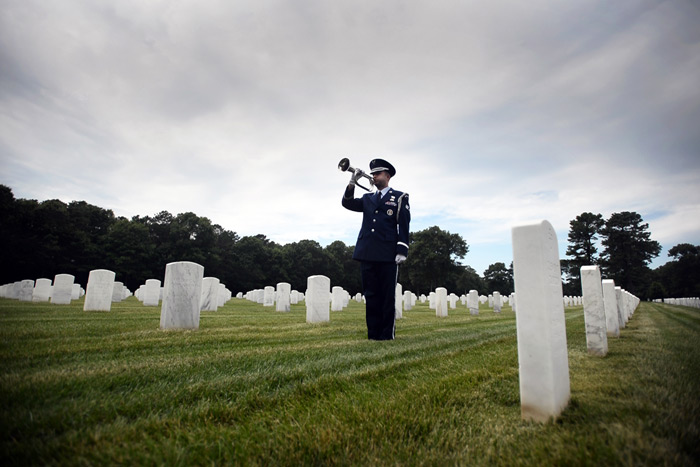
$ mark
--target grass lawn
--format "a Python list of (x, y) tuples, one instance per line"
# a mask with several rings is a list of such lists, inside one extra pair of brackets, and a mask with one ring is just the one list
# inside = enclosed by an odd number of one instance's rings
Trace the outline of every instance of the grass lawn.
[(446, 318), (439, 318), (423, 303), (398, 320), (395, 342), (367, 341), (363, 306), (352, 301), (345, 311), (331, 313), (331, 323), (306, 324), (304, 305), (294, 305), (288, 314), (235, 298), (216, 312), (202, 312), (199, 331), (159, 331), (160, 307), (143, 307), (134, 297), (113, 305), (110, 312), (82, 312), (82, 299), (69, 306), (28, 303), (0, 299), (0, 459), (3, 465), (53, 464), (194, 465), (210, 464), (355, 465), (401, 464), (524, 465), (699, 465), (700, 455), (700, 310), (643, 302), (617, 340), (609, 338), (609, 354), (603, 358), (587, 355), (582, 307), (568, 308), (566, 314), (572, 401), (557, 421), (544, 424), (521, 421), (514, 313), (507, 306), (499, 316), (485, 308), (475, 317), (461, 304)]

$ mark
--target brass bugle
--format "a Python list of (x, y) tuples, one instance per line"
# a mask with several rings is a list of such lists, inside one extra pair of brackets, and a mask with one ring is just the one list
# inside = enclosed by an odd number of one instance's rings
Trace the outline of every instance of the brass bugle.
[[(342, 158), (338, 164), (338, 169), (344, 172), (349, 171), (352, 173), (359, 173), (359, 175), (368, 179), (372, 187), (374, 184), (374, 178), (360, 169), (356, 169), (350, 166), (350, 162), (348, 158)], [(356, 185), (367, 191), (371, 190), (367, 188), (358, 183)]]

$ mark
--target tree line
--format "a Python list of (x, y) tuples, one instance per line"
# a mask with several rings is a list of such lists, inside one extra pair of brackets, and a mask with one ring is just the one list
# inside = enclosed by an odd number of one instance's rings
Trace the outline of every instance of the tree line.
[[(281, 245), (262, 235), (242, 236), (191, 212), (174, 215), (165, 210), (152, 216), (116, 217), (112, 211), (81, 201), (63, 202), (59, 200), (40, 201), (15, 198), (10, 188), (0, 184), (0, 284), (24, 279), (51, 278), (58, 273), (72, 274), (85, 287), (91, 269), (108, 269), (117, 272), (117, 279), (133, 290), (150, 278), (163, 280), (165, 264), (175, 261), (192, 261), (204, 266), (206, 276), (218, 277), (233, 293), (260, 288), (280, 282), (289, 282), (294, 289), (305, 291), (307, 276), (321, 274), (353, 294), (362, 291), (358, 262), (352, 260), (353, 246), (338, 240), (324, 247), (312, 239)], [(606, 276), (641, 298), (664, 296), (698, 296), (698, 279), (688, 271), (698, 270), (698, 247), (682, 244), (670, 250), (676, 260), (651, 272), (648, 262), (660, 252), (660, 246), (648, 237), (647, 226), (636, 213), (617, 213), (605, 222), (600, 215), (585, 213), (571, 221), (567, 254), (574, 259), (562, 260), (565, 295), (581, 295), (580, 280), (577, 272), (581, 265), (600, 264)], [(459, 235), (434, 226), (410, 234), (410, 256), (400, 269), (399, 280), (405, 290), (426, 294), (440, 286), (459, 294), (475, 289), (481, 293), (497, 291), (505, 295), (513, 293), (513, 267), (502, 262), (493, 263), (480, 275), (463, 261), (469, 250), (469, 244)], [(605, 250), (598, 255), (597, 242), (600, 236)]]
[(643, 299), (657, 299), (669, 297), (700, 297), (700, 246), (685, 243), (677, 245), (668, 250), (668, 256), (674, 259), (653, 270), (648, 267), (651, 261), (661, 253), (661, 245), (651, 238), (648, 225), (639, 213), (626, 211), (612, 214), (607, 220), (600, 214), (584, 212), (571, 221), (568, 236), (567, 258), (561, 261), (564, 280), (564, 293), (572, 295), (580, 294), (581, 288), (580, 267), (587, 265), (598, 265), (601, 269), (603, 277), (614, 280), (615, 284)]

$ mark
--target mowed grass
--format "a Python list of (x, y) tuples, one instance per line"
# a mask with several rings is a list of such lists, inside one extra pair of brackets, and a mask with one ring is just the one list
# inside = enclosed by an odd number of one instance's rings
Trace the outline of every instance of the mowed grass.
[(0, 300), (0, 459), (3, 465), (61, 464), (182, 465), (224, 464), (325, 465), (544, 465), (697, 465), (700, 460), (700, 310), (642, 302), (619, 339), (609, 339), (609, 354), (604, 359), (587, 355), (582, 307), (568, 308), (566, 314), (572, 401), (557, 421), (544, 424), (521, 421), (520, 410), (515, 314), (507, 306), (499, 316), (483, 307), (479, 316), (471, 316), (462, 304), (446, 318), (436, 318), (426, 303), (404, 313), (394, 342), (367, 341), (363, 305), (351, 301), (347, 310), (331, 313), (331, 323), (306, 324), (303, 303), (284, 314), (244, 300), (232, 300), (216, 312), (202, 312), (199, 331), (159, 331), (160, 307), (143, 307), (134, 297), (113, 306), (111, 312), (82, 312), (82, 300), (67, 306)]

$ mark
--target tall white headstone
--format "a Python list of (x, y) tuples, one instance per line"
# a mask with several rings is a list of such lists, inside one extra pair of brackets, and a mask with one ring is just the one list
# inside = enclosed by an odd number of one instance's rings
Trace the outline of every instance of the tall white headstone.
[(567, 405), (570, 397), (570, 385), (561, 274), (556, 234), (548, 220), (539, 223), (513, 227), (512, 232), (514, 276), (517, 312), (516, 317), (521, 403), (521, 414), (524, 419), (544, 422), (551, 418), (556, 418)]
[(183, 261), (166, 264), (160, 322), (160, 329), (198, 329), (199, 326), (204, 267), (196, 263)]
[(620, 286), (615, 286), (615, 294), (617, 303), (618, 315), (618, 320), (620, 329), (624, 329), (626, 327), (626, 323), (624, 307), (623, 298), (623, 292)]
[(219, 279), (214, 277), (205, 277), (202, 281), (201, 311), (217, 311), (218, 305)]
[(113, 284), (112, 302), (120, 302), (123, 300), (124, 296), (124, 288), (125, 290), (124, 284), (120, 281), (115, 281)]
[(158, 306), (160, 297), (160, 293), (161, 281), (157, 279), (150, 279), (146, 280), (144, 289), (142, 291), (142, 300), (144, 306)]
[(322, 275), (315, 275), (307, 277), (306, 306), (306, 319), (307, 323), (330, 322), (330, 279)]
[(279, 282), (276, 287), (276, 311), (283, 312), (289, 312), (291, 309), (291, 284), (284, 282)]
[(31, 302), (32, 300), (35, 284), (34, 280), (27, 279), (20, 281), (19, 294), (19, 300), (22, 301)]
[(263, 306), (266, 307), (270, 307), (274, 306), (275, 294), (275, 287), (269, 286), (265, 286), (263, 292)]
[(338, 286), (332, 287), (331, 302), (331, 311), (342, 311), (344, 302), (344, 291), (342, 287)]
[(54, 279), (54, 283), (53, 294), (51, 299), (51, 303), (56, 304), (70, 304), (71, 300), (74, 278), (74, 276), (69, 274), (57, 274)]
[(403, 315), (403, 294), (402, 285), (398, 282), (395, 287), (395, 301), (394, 299), (395, 307), (395, 319), (402, 319)]
[(479, 298), (477, 290), (470, 290), (467, 296), (467, 306), (469, 309), (471, 315), (479, 315)]
[(436, 317), (447, 317), (448, 315), (447, 292), (446, 288), (440, 287), (435, 290), (435, 301)]
[(36, 280), (36, 281), (32, 296), (32, 301), (37, 302), (48, 302), (51, 290), (51, 280), (46, 278), (41, 278)]
[(403, 294), (403, 302), (404, 310), (409, 311), (412, 309), (414, 302), (414, 295), (409, 291), (405, 291)]
[(602, 279), (602, 285), (606, 322), (607, 336), (614, 337), (619, 337), (620, 333), (619, 320), (618, 316), (619, 314), (614, 280), (610, 279)]
[(115, 272), (103, 269), (98, 269), (90, 271), (87, 285), (85, 302), (83, 307), (84, 311), (111, 311), (112, 296), (114, 292)]
[(71, 300), (78, 300), (81, 296), (81, 288), (80, 284), (76, 283), (75, 282), (72, 286), (71, 295)]
[(502, 297), (500, 293), (501, 292), (494, 291), (492, 295), (491, 294), (492, 297), (493, 309), (495, 313), (500, 313), (502, 309), (503, 304)]
[(580, 275), (582, 284), (584, 315), (586, 334), (587, 348), (589, 353), (598, 356), (605, 356), (608, 350), (606, 318), (600, 270), (598, 266), (583, 266), (580, 270)]

